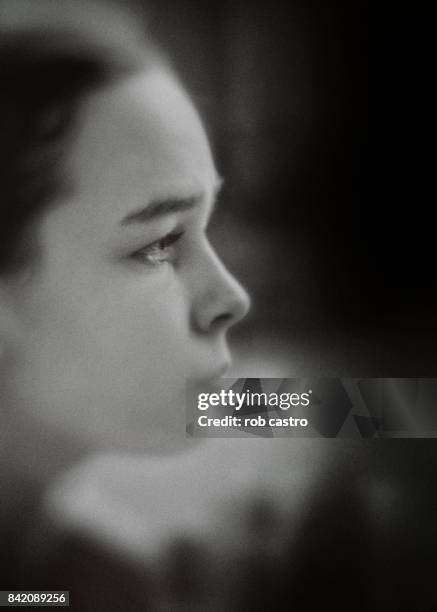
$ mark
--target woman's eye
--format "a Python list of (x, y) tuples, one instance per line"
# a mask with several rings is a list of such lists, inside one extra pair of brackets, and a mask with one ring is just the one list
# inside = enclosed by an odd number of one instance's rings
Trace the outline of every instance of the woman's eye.
[(171, 262), (175, 260), (176, 257), (177, 243), (182, 236), (184, 232), (177, 232), (168, 234), (162, 238), (132, 254), (133, 258), (140, 262), (148, 265), (157, 266), (167, 262)]

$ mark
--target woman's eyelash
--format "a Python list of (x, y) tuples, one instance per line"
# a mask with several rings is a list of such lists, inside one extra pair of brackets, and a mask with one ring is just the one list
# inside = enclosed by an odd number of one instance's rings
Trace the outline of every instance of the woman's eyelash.
[(182, 230), (181, 232), (176, 232), (168, 234), (158, 241), (159, 248), (163, 249), (168, 247), (175, 243), (180, 239), (183, 234)]
[(176, 244), (185, 232), (181, 231), (179, 232), (173, 232), (166, 235), (162, 238), (143, 248), (133, 253), (132, 257), (138, 261), (147, 265), (160, 265), (164, 263), (174, 261), (176, 254)]

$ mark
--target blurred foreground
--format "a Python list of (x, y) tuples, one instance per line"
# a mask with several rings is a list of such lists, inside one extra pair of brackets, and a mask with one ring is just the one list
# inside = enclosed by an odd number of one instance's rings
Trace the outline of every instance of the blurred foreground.
[(22, 588), (70, 589), (70, 607), (75, 610), (127, 610), (313, 610), (321, 605), (350, 610), (431, 610), (437, 604), (432, 577), (436, 556), (436, 534), (433, 504), (435, 497), (435, 463), (432, 441), (367, 441), (254, 439), (208, 440), (186, 454), (154, 459), (103, 455), (82, 463), (55, 482), (29, 524), (19, 516), (21, 532), (25, 531), (21, 570)]

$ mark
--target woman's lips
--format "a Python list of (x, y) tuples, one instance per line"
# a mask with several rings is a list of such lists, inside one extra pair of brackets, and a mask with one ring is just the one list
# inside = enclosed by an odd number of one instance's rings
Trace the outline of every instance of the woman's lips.
[(206, 383), (213, 383), (226, 376), (231, 366), (231, 361), (227, 361), (213, 369), (209, 369), (208, 371), (198, 372), (190, 378), (194, 381)]
[(230, 362), (226, 362), (208, 377), (210, 380), (214, 380), (220, 378), (225, 377), (226, 373), (229, 371), (231, 364)]

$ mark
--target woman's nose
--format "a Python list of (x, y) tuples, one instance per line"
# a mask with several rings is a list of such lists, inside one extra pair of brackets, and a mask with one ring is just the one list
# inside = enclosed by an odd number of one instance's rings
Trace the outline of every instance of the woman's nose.
[(246, 315), (250, 307), (250, 298), (247, 292), (237, 280), (225, 267), (216, 255), (212, 252), (209, 269), (204, 272), (203, 285), (193, 306), (193, 324), (196, 330), (203, 333), (212, 333), (221, 330), (225, 330), (239, 321)]

